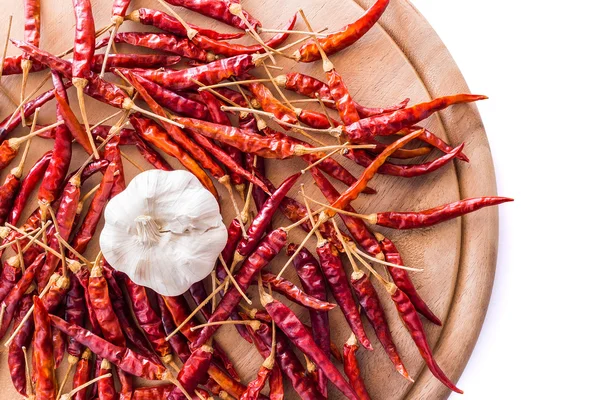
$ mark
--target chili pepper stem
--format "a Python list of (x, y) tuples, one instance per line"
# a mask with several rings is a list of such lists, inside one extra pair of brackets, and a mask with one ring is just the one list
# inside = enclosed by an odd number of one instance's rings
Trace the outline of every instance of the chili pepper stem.
[(28, 400), (32, 400), (36, 397), (33, 393), (33, 384), (31, 380), (31, 375), (29, 363), (27, 353), (27, 348), (24, 346), (22, 346), (21, 349), (23, 353), (24, 359), (25, 368), (26, 384), (26, 392), (27, 396), (26, 399)]
[[(202, 83), (192, 78), (192, 82), (193, 82), (202, 86), (196, 90), (200, 91), (226, 87), (237, 86), (243, 84), (262, 83), (266, 83), (270, 82), (270, 79), (260, 78), (261, 79), (239, 80), (231, 82), (224, 82), (208, 86), (203, 84)], [(227, 101), (231, 102), (230, 100)]]
[(39, 135), (45, 132), (50, 131), (59, 126), (64, 124), (64, 121), (59, 121), (53, 124), (42, 128), (27, 135), (22, 137), (9, 139), (9, 145), (14, 149), (18, 149), (22, 143), (26, 142), (34, 137)]
[[(20, 95), (20, 99), (22, 104), (25, 96), (25, 90), (27, 85), (29, 73), (32, 67), (32, 61), (28, 59), (21, 59), (21, 68), (23, 72), (22, 75), (22, 81)], [(25, 127), (26, 125), (26, 119), (25, 119), (23, 106), (21, 104), (19, 110), (21, 114), (22, 126)]]
[(105, 52), (103, 61), (99, 77), (104, 80), (104, 76), (111, 47), (114, 43), (114, 40), (118, 31), (120, 27), (124, 21), (124, 18), (118, 15), (113, 15), (112, 20), (112, 26), (113, 26)]
[(372, 224), (377, 224), (377, 214), (370, 214), (366, 215), (347, 211), (336, 208), (316, 200), (308, 196), (304, 196), (310, 201), (327, 209), (334, 211), (337, 213), (354, 217), (360, 218)]
[(225, 286), (225, 281), (210, 294), (206, 298), (202, 303), (198, 305), (182, 323), (166, 337), (167, 342), (176, 334), (182, 329), (182, 327), (186, 325), (195, 315), (198, 312), (211, 301), (211, 299), (217, 295)]
[(231, 270), (228, 268), (222, 255), (223, 254), (219, 254), (219, 261), (220, 261), (228, 276), (228, 278), (236, 288), (237, 290), (247, 303), (251, 306), (252, 302), (242, 290), (232, 274)]
[[(158, 0), (159, 3), (165, 8), (166, 8), (169, 13), (183, 26), (186, 31), (186, 34), (189, 40), (191, 40), (198, 34), (198, 30), (192, 29), (188, 23), (170, 6), (164, 1), (162, 0)], [(138, 20), (139, 18), (139, 11), (138, 13)]]
[(26, 103), (41, 89), (46, 82), (50, 79), (51, 75), (52, 74), (48, 73), (42, 82), (24, 99), (21, 102), (17, 107), (5, 125), (6, 126), (10, 125), (16, 116), (19, 114), (20, 110), (24, 105)]
[[(266, 28), (259, 27), (256, 32), (259, 33), (259, 34), (263, 32), (268, 33), (280, 33), (299, 34), (315, 36), (315, 35), (319, 37), (325, 37), (328, 35), (319, 33), (315, 34), (315, 33), (311, 31), (291, 30), (278, 29)], [(325, 31), (329, 28), (325, 27), (324, 29)]]
[[(337, 149), (335, 150), (334, 150), (317, 161), (311, 164), (301, 171), (302, 174), (304, 174), (320, 164), (326, 160), (330, 158), (344, 149)], [(348, 141), (342, 145), (343, 146), (344, 146), (348, 145)]]
[(76, 393), (81, 390), (85, 389), (89, 386), (103, 379), (106, 379), (112, 377), (112, 373), (108, 373), (101, 376), (95, 378), (71, 390), (70, 392), (60, 396), (59, 400), (70, 400), (73, 396)]
[(68, 378), (73, 368), (77, 363), (79, 359), (78, 358), (71, 355), (69, 355), (68, 358), (68, 368), (62, 381), (61, 382), (57, 395), (57, 398), (60, 398), (65, 385)]
[(97, 161), (100, 157), (96, 148), (94, 140), (91, 131), (86, 110), (85, 103), (84, 88), (88, 85), (89, 81), (83, 78), (73, 78), (72, 80), (73, 84), (76, 88), (80, 111), (89, 141), (93, 151), (94, 157)]
[(394, 268), (404, 269), (404, 270), (416, 272), (422, 272), (423, 269), (407, 267), (402, 265), (393, 264), (375, 257), (373, 257), (361, 250), (353, 243), (353, 252), (371, 261), (376, 263)]
[(247, 28), (247, 32), (249, 31), (251, 37), (252, 37), (264, 48), (272, 62), (276, 65), (277, 63), (274, 57), (269, 51), (282, 55), (277, 50), (273, 49), (266, 44), (259, 35), (243, 13), (242, 6), (240, 3), (232, 3), (229, 8), (229, 12), (234, 15), (241, 19)]
[(311, 154), (330, 151), (338, 151), (354, 149), (372, 149), (376, 147), (376, 145), (347, 145), (334, 145), (314, 148), (298, 145), (296, 148), (295, 153), (300, 156), (302, 155)]
[(168, 123), (178, 127), (182, 129), (185, 128), (182, 124), (176, 122), (170, 119), (156, 114), (139, 107), (129, 98), (126, 98), (122, 105), (125, 110), (132, 110), (160, 120)]
[(260, 326), (260, 321), (254, 320), (244, 320), (240, 321), (230, 320), (225, 321), (209, 322), (209, 323), (198, 325), (191, 328), (190, 330), (193, 331), (199, 330), (205, 327), (211, 326), (224, 325), (248, 325), (254, 328), (258, 329)]
[[(323, 71), (328, 72), (334, 69), (333, 65), (327, 56), (321, 45), (318, 40), (318, 37), (315, 35), (310, 23), (305, 15), (304, 11), (301, 9), (299, 9), (299, 12), (306, 25), (309, 31), (313, 32), (311, 35), (315, 40), (318, 50), (322, 58), (323, 62)], [(292, 57), (298, 62), (299, 62), (301, 58), (300, 52), (299, 50), (294, 53)]]

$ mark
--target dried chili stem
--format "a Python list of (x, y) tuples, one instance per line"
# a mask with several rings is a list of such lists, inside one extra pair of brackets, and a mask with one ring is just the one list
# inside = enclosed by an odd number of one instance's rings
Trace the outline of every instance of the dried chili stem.
[[(208, 86), (203, 84), (201, 86), (198, 90), (199, 91), (225, 87), (238, 86), (242, 84), (261, 83), (267, 83), (272, 81), (266, 78), (262, 78), (258, 79), (242, 80), (230, 82), (224, 82)], [(201, 84), (197, 80), (191, 79), (195, 84)]]
[(219, 254), (219, 259), (228, 276), (229, 279), (246, 302), (251, 305), (253, 303), (252, 302), (242, 290), (232, 274), (230, 270), (227, 266), (224, 259), (223, 258), (222, 254)]
[(7, 49), (11, 31), (12, 27), (12, 23), (13, 17), (14, 16), (10, 15), (9, 18), (6, 37), (0, 62), (0, 81), (4, 73), (3, 72), (4, 62), (6, 58)]
[(99, 380), (106, 379), (112, 377), (112, 373), (107, 373), (107, 374), (97, 377), (73, 389), (68, 393), (64, 394), (60, 396), (59, 400), (68, 400), (72, 398), (75, 394), (81, 390), (85, 389), (89, 386), (99, 381)]
[(222, 321), (211, 322), (195, 326), (189, 330), (194, 331), (210, 326), (225, 325), (247, 325), (252, 326), (257, 329), (260, 327), (260, 321), (256, 320), (243, 320), (239, 321), (233, 320), (228, 320)]
[(323, 69), (326, 73), (334, 69), (334, 67), (324, 51), (318, 40), (318, 37), (314, 33), (314, 31), (303, 10), (299, 8), (299, 12), (307, 27), (309, 31), (313, 32), (312, 36), (315, 40), (318, 50), (322, 58), (323, 62)]
[[(290, 30), (279, 29), (263, 28), (259, 28), (257, 33), (263, 33), (261, 32), (270, 33), (280, 33), (299, 34), (315, 36), (321, 37), (325, 37), (328, 35), (326, 34), (322, 34), (318, 33), (316, 34), (312, 31)], [(325, 31), (329, 28), (325, 27), (324, 29)]]

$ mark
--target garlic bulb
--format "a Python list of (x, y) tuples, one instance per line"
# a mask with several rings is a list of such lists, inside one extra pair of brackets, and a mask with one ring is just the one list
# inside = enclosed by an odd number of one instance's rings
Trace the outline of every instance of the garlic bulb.
[(176, 296), (185, 292), (194, 284), (209, 275), (219, 254), (226, 244), (227, 232), (221, 217), (218, 203), (212, 194), (206, 190), (193, 174), (183, 170), (171, 171), (150, 170), (137, 175), (123, 192), (113, 198), (105, 208), (105, 225), (100, 237), (100, 246), (105, 258), (112, 267), (126, 274), (133, 282), (150, 288), (163, 295)]

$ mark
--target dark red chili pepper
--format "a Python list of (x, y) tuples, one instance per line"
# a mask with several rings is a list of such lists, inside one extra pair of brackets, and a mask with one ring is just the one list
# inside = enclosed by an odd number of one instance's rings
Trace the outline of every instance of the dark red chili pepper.
[[(355, 271), (351, 277), (351, 283), (359, 302), (376, 334), (379, 341), (398, 372), (411, 382), (413, 381), (409, 375), (401, 359), (393, 340), (385, 314), (378, 295), (373, 285), (366, 274), (362, 271)], [(346, 346), (344, 346), (344, 354), (346, 350)]]
[[(205, 383), (208, 377), (208, 370), (213, 357), (213, 350), (211, 345), (203, 345), (191, 354), (190, 358), (188, 358), (178, 374), (177, 379), (185, 390), (190, 393), (201, 383)], [(175, 400), (183, 397), (183, 393), (179, 388), (175, 388), (169, 397), (170, 400)]]
[(137, 80), (144, 88), (152, 98), (154, 98), (158, 104), (171, 110), (181, 115), (187, 116), (198, 119), (206, 119), (209, 115), (207, 107), (203, 104), (186, 98), (176, 93), (162, 87), (156, 83), (142, 77), (138, 76)]
[[(242, 291), (246, 292), (250, 286), (257, 273), (269, 263), (282, 249), (287, 239), (287, 234), (284, 230), (280, 228), (268, 234), (258, 245), (253, 253), (244, 262), (235, 276), (237, 282)], [(227, 320), (243, 297), (233, 285), (225, 294), (208, 322), (215, 322)], [(219, 329), (220, 325), (214, 325), (203, 328), (197, 340), (193, 344), (193, 348), (198, 348), (207, 342), (208, 339)]]
[[(384, 258), (380, 247), (375, 237), (369, 230), (366, 224), (359, 218), (341, 214), (339, 214), (354, 239), (370, 254), (375, 257)], [(340, 196), (340, 194), (335, 188), (323, 175), (318, 169), (313, 168), (310, 172), (315, 182), (329, 203), (335, 203)], [(351, 206), (347, 206), (345, 210), (354, 210)]]
[[(98, 390), (98, 400), (117, 400), (118, 396), (114, 386), (114, 381), (112, 377), (110, 377), (103, 379), (99, 380), (97, 384)], [(109, 361), (103, 358), (101, 365), (99, 376), (102, 376), (109, 373), (112, 373), (112, 369), (111, 365)]]
[[(305, 291), (310, 295), (323, 301), (327, 301), (327, 297), (326, 282), (317, 260), (306, 248), (303, 248), (293, 262), (298, 276)], [(310, 309), (309, 312), (313, 336), (319, 348), (329, 357), (330, 353), (330, 334), (328, 313), (325, 311), (319, 311)], [(327, 397), (327, 380), (321, 369), (318, 372), (318, 386), (319, 390), (324, 397)], [(290, 256), (297, 250), (297, 246), (290, 244), (287, 249), (287, 255)]]
[[(172, 33), (184, 37), (188, 37), (185, 27), (175, 18), (164, 12), (147, 8), (139, 8), (141, 9), (135, 10), (125, 17), (126, 19), (146, 25), (150, 25), (160, 29), (166, 32)], [(201, 28), (196, 25), (187, 23), (190, 27), (190, 28), (198, 32), (198, 34), (215, 40), (225, 40), (238, 39), (244, 36), (246, 33), (223, 33)]]
[[(240, 223), (238, 219), (233, 219), (228, 228), (228, 238), (225, 246), (221, 254), (225, 263), (229, 266), (233, 260), (235, 251), (242, 236), (242, 231)], [(217, 277), (221, 283), (228, 276), (221, 263), (217, 263), (216, 269)], [(201, 285), (200, 281), (197, 285)]]
[(433, 354), (427, 342), (425, 332), (416, 310), (407, 295), (400, 290), (393, 284), (386, 287), (395, 304), (400, 316), (428, 367), (434, 376), (450, 389), (458, 393), (464, 393), (459, 389), (448, 379), (434, 359)]
[(187, 318), (190, 313), (189, 308), (185, 299), (183, 296), (177, 296), (173, 297), (169, 296), (161, 296), (163, 299), (177, 327), (181, 326), (180, 331), (186, 338), (189, 341), (193, 343), (199, 336), (199, 332), (191, 329), (195, 326), (191, 320), (184, 324), (183, 323)]
[(55, 366), (53, 355), (53, 346), (51, 330), (50, 318), (46, 309), (42, 301), (36, 296), (34, 296), (34, 308), (33, 317), (35, 329), (33, 335), (33, 360), (35, 380), (35, 387), (36, 399), (47, 400), (52, 400), (56, 398)]
[[(4, 60), (2, 72), (3, 72), (3, 76), (23, 74), (22, 62), (27, 59), (22, 55), (16, 56), (10, 56), (5, 58)], [(31, 62), (31, 67), (29, 73), (38, 72), (48, 68), (42, 64), (35, 62)]]
[(277, 209), (284, 198), (294, 185), (301, 175), (300, 173), (296, 173), (285, 180), (276, 191), (274, 191), (252, 222), (247, 231), (248, 237), (241, 240), (237, 246), (233, 261), (234, 265), (241, 261), (255, 250), (261, 242), (262, 237), (266, 230), (267, 225), (270, 223)]
[[(419, 130), (424, 130), (422, 134), (419, 137), (420, 140), (430, 145), (447, 154), (453, 151), (455, 149), (440, 138), (428, 130), (416, 125), (399, 132), (400, 135), (404, 135)], [(416, 150), (399, 149), (392, 157), (401, 158), (413, 158), (411, 157), (417, 154), (410, 154)], [(379, 146), (375, 149), (370, 150), (370, 152), (379, 153), (385, 149), (386, 145), (380, 143), (376, 141), (372, 141)], [(464, 153), (460, 153), (457, 158), (468, 163), (469, 159)]]
[(129, 119), (133, 127), (143, 140), (147, 141), (166, 153), (176, 158), (192, 173), (202, 182), (208, 185), (208, 181), (212, 183), (207, 175), (191, 156), (183, 150), (180, 146), (170, 139), (169, 135), (164, 131), (162, 127), (152, 120), (144, 117), (141, 114), (137, 113), (131, 115)]
[(289, 308), (280, 302), (274, 299), (269, 294), (265, 294), (260, 298), (263, 305), (276, 324), (294, 344), (316, 364), (323, 371), (326, 376), (344, 395), (350, 399), (358, 400), (358, 397), (350, 385), (346, 382), (341, 374), (334, 365), (318, 346), (313, 339), (311, 334)]
[(242, 400), (257, 400), (260, 394), (260, 391), (264, 388), (267, 381), (270, 377), (273, 370), (274, 363), (274, 359), (267, 358), (260, 368), (257, 374), (257, 378), (249, 383), (246, 390), (239, 399)]
[(152, 70), (136, 69), (130, 70), (137, 74), (157, 83), (166, 88), (176, 91), (194, 89), (198, 86), (192, 80), (197, 80), (206, 85), (213, 85), (235, 76), (239, 76), (251, 69), (255, 67), (255, 63), (260, 59), (260, 56), (252, 55), (243, 55), (217, 60), (211, 63), (179, 71), (171, 70)]
[[(61, 306), (70, 286), (70, 279), (66, 276), (60, 276), (55, 280), (50, 282), (50, 287), (45, 296), (43, 297), (42, 302), (46, 310), (50, 313), (55, 313), (57, 309)], [(55, 274), (54, 276), (59, 276)]]
[(88, 286), (88, 290), (92, 306), (102, 332), (104, 338), (111, 343), (121, 347), (126, 347), (125, 338), (117, 317), (113, 309), (109, 294), (109, 288), (106, 280), (103, 275), (103, 268), (98, 265), (93, 268), (91, 272)]
[[(271, 373), (269, 377), (269, 394), (270, 400), (283, 400), (284, 396), (283, 377), (278, 364), (273, 365)], [(267, 359), (271, 355), (271, 351), (268, 345), (264, 343), (260, 337), (253, 331), (252, 327), (247, 326), (247, 331), (250, 334), (257, 349), (263, 358)], [(262, 323), (259, 329), (263, 329), (263, 325)]]
[[(86, 348), (81, 357), (77, 363), (75, 371), (73, 378), (73, 388), (78, 387), (84, 384), (90, 380), (92, 373), (91, 362), (92, 356), (92, 352)], [(87, 388), (77, 392), (74, 396), (74, 400), (87, 400)]]
[(167, 374), (166, 370), (163, 366), (158, 364), (127, 348), (114, 345), (107, 341), (80, 327), (66, 323), (65, 321), (55, 316), (50, 316), (52, 324), (69, 336), (73, 337), (78, 341), (89, 348), (96, 355), (106, 359), (119, 368), (126, 372), (135, 376), (151, 380), (160, 380), (165, 378)]
[(87, 79), (90, 75), (93, 56), (94, 52), (95, 28), (92, 10), (92, 6), (90, 0), (73, 0), (73, 5), (76, 22), (75, 30), (76, 34), (74, 43), (73, 54), (72, 73), (74, 78)]
[(377, 224), (383, 226), (395, 229), (416, 229), (430, 226), (456, 218), (478, 210), (482, 208), (513, 201), (513, 199), (501, 197), (479, 197), (460, 201), (423, 211), (419, 212), (386, 212), (377, 214)]
[(317, 252), (320, 262), (322, 271), (328, 282), (332, 294), (343, 313), (351, 329), (358, 338), (361, 344), (369, 350), (373, 350), (371, 344), (364, 330), (359, 311), (354, 301), (345, 271), (337, 250), (330, 242), (325, 241), (318, 243)]
[[(243, 30), (247, 29), (247, 27), (241, 19), (230, 12), (230, 5), (237, 3), (232, 0), (167, 0), (170, 4), (187, 8), (201, 14), (220, 21)], [(253, 28), (260, 27), (261, 23), (245, 11), (242, 12)]]
[(360, 400), (370, 400), (368, 392), (360, 373), (360, 368), (356, 356), (359, 346), (356, 338), (353, 333), (348, 341), (344, 345), (344, 354), (343, 358), (344, 370), (352, 387)]
[(344, 132), (350, 141), (354, 143), (363, 142), (371, 140), (378, 136), (385, 136), (392, 135), (421, 121), (427, 118), (436, 112), (455, 104), (466, 103), (487, 99), (486, 96), (466, 94), (460, 94), (451, 96), (442, 97), (401, 110), (396, 111), (392, 113), (366, 118), (344, 127)]
[[(8, 362), (11, 378), (14, 386), (18, 393), (27, 398), (27, 375), (25, 365), (26, 362), (22, 347), (27, 347), (30, 343), (33, 336), (34, 322), (30, 317), (24, 324), (13, 340), (10, 344), (8, 352)], [(22, 321), (33, 305), (33, 293), (29, 293), (24, 296), (19, 303), (18, 308), (18, 313), (13, 321), (16, 328)]]
[(262, 274), (263, 286), (272, 288), (272, 290), (281, 294), (290, 300), (310, 310), (325, 311), (329, 311), (336, 307), (334, 304), (329, 303), (325, 300), (321, 300), (308, 294), (288, 280), (283, 277), (279, 278), (274, 274), (263, 272)]
[(377, 0), (359, 19), (352, 23), (345, 26), (339, 31), (329, 34), (325, 37), (311, 40), (302, 46), (294, 55), (297, 61), (304, 62), (312, 62), (322, 58), (316, 40), (327, 55), (332, 55), (352, 45), (367, 33), (377, 22), (388, 6), (390, 0)]
[[(185, 362), (190, 357), (191, 353), (185, 337), (178, 331), (169, 341), (169, 343), (182, 362)], [(162, 296), (157, 296), (157, 301), (160, 311), (161, 318), (166, 334), (169, 335), (177, 328), (177, 326)]]
[[(162, 33), (122, 32), (117, 34), (114, 38), (114, 43), (125, 43), (130, 45), (148, 48), (154, 50), (164, 51), (182, 56), (188, 58), (204, 62), (210, 62), (214, 61), (214, 55), (196, 46), (189, 39), (170, 34)], [(107, 37), (96, 43), (95, 48), (98, 49), (106, 46), (110, 39)]]
[[(84, 324), (87, 313), (84, 290), (77, 279), (71, 279), (71, 288), (67, 294), (65, 308), (65, 319), (68, 323), (83, 326)], [(77, 358), (81, 357), (84, 348), (76, 341), (72, 338), (68, 338), (67, 352), (70, 355)]]

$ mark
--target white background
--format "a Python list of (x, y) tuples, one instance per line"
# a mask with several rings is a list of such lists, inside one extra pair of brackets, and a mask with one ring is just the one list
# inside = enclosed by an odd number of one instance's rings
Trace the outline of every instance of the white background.
[(599, 207), (600, 131), (598, 120), (600, 112), (600, 4), (596, 1), (513, 0), (493, 1), (469, 0), (412, 0), (415, 5), (437, 31), (463, 72), (472, 92), (487, 94), (491, 99), (478, 104), (490, 141), (496, 169), (499, 194), (516, 198), (515, 203), (500, 207), (500, 247), (497, 272), (491, 303), (479, 342), (458, 386), (465, 390), (464, 396), (453, 395), (452, 399), (598, 399), (597, 383), (600, 378), (600, 331), (598, 322), (600, 314), (600, 237), (598, 230), (600, 215), (594, 208)]

